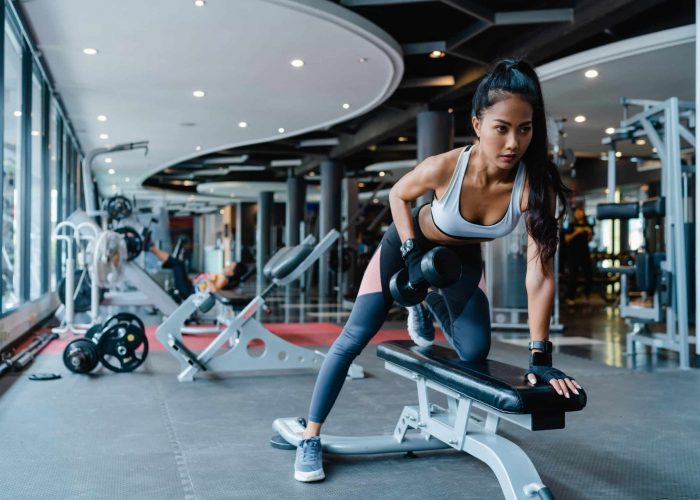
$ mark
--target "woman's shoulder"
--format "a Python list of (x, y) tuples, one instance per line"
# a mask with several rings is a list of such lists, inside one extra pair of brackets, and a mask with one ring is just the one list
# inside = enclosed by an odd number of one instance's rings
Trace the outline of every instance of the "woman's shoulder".
[(458, 148), (426, 158), (420, 165), (424, 170), (428, 170), (433, 175), (439, 178), (447, 178), (448, 181), (456, 169), (459, 158), (463, 148)]

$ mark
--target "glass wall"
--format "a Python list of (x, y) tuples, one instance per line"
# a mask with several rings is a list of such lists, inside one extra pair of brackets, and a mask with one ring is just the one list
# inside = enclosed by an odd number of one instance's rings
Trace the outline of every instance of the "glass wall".
[(42, 267), (43, 261), (42, 255), (43, 239), (48, 235), (43, 235), (45, 206), (48, 205), (44, 191), (44, 185), (42, 143), (42, 132), (43, 126), (42, 103), (43, 99), (41, 82), (36, 74), (32, 74), (31, 144), (30, 162), (31, 166), (30, 226), (30, 260), (32, 264), (29, 268), (30, 274), (30, 301), (38, 298), (42, 292), (42, 275), (44, 271)]
[(20, 301), (20, 257), (19, 232), (21, 214), (20, 193), (21, 164), (20, 159), (21, 144), (22, 90), (22, 53), (19, 43), (10, 26), (6, 24), (4, 39), (4, 122), (3, 157), (2, 258), (2, 312), (16, 308)]
[(52, 291), (56, 290), (57, 279), (56, 264), (58, 260), (58, 256), (56, 243), (53, 237), (53, 232), (59, 217), (59, 185), (58, 181), (61, 179), (59, 170), (60, 164), (60, 150), (58, 146), (57, 137), (59, 132), (58, 127), (58, 113), (53, 99), (50, 103), (49, 114), (49, 128), (48, 143), (49, 165), (49, 195), (47, 198), (49, 201), (49, 223), (48, 228), (49, 248), (49, 289)]
[(51, 97), (52, 89), (40, 60), (34, 57), (31, 49), (33, 42), (27, 38), (26, 31), (18, 29), (19, 21), (11, 9), (6, 9), (4, 20), (3, 86), (4, 98), (2, 175), (0, 217), (3, 226), (0, 235), (0, 270), (2, 278), (1, 316), (21, 308), (23, 302), (38, 300), (55, 290), (62, 273), (61, 244), (57, 245), (52, 237), (55, 226), (80, 202), (79, 172), (81, 154), (71, 125), (60, 102)]

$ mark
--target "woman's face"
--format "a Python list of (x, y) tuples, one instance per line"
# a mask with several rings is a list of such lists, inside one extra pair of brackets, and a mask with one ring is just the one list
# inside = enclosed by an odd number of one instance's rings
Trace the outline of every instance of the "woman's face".
[(532, 122), (533, 110), (530, 104), (518, 95), (511, 94), (506, 98), (500, 101), (483, 111), (481, 120), (472, 116), (472, 124), (479, 138), (480, 151), (488, 165), (503, 169), (510, 169), (517, 165), (527, 149), (532, 139)]

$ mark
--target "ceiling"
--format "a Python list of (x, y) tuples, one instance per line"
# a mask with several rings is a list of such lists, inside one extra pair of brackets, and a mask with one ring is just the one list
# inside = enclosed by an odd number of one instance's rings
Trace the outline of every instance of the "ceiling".
[[(149, 156), (140, 152), (120, 153), (112, 159), (117, 175), (106, 174), (109, 166), (96, 162), (95, 175), (104, 195), (116, 191), (171, 200), (195, 197), (199, 203), (222, 204), (238, 198), (231, 181), (250, 186), (246, 198), (258, 191), (254, 183), (282, 183), (290, 173), (309, 175), (324, 158), (341, 161), (349, 175), (362, 176), (369, 191), (381, 180), (364, 171), (366, 165), (415, 159), (415, 115), (423, 109), (451, 110), (455, 118), (456, 146), (472, 141), (468, 120), (471, 94), (490, 61), (500, 56), (522, 55), (538, 66), (550, 116), (566, 119), (566, 145), (582, 156), (598, 156), (604, 129), (617, 123), (622, 115), (619, 97), (664, 98), (672, 94), (691, 99), (694, 86), (692, 29), (672, 29), (695, 22), (693, 0), (581, 0), (575, 1), (533, 0), (524, 8), (519, 1), (324, 0), (207, 0), (204, 8), (194, 7), (191, 0), (108, 1), (104, 0), (27, 0), (21, 5), (85, 151), (105, 144), (149, 140)], [(96, 57), (84, 56), (81, 49), (92, 45), (101, 51)], [(601, 76), (591, 81), (581, 75), (587, 69), (596, 68)], [(288, 62), (299, 56), (308, 63), (301, 69), (292, 68)], [(446, 56), (433, 60), (426, 55), (433, 49), (443, 50)], [(204, 99), (192, 98), (193, 89), (206, 90)], [(582, 125), (571, 119), (580, 113), (588, 117)], [(96, 122), (97, 114), (108, 115), (107, 123)], [(108, 142), (97, 139), (102, 132), (110, 133)], [(644, 154), (641, 150), (622, 150), (627, 154)], [(245, 130), (237, 126), (243, 120), (249, 123)]]

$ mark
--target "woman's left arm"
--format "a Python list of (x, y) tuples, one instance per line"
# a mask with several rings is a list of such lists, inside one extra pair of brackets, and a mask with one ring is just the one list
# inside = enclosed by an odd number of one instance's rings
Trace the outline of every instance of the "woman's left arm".
[(535, 240), (528, 234), (527, 252), (526, 287), (528, 302), (528, 313), (531, 341), (548, 340), (550, 320), (552, 311), (554, 294), (554, 283), (553, 260), (551, 259), (543, 266), (539, 257)]

